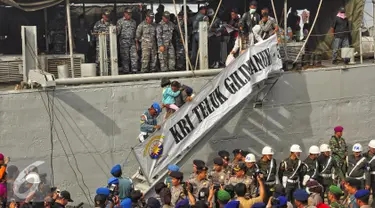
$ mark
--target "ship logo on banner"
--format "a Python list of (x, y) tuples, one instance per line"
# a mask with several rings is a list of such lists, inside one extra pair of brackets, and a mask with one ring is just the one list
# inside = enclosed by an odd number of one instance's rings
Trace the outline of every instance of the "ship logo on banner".
[(144, 150), (144, 156), (146, 157), (147, 155), (151, 157), (151, 159), (158, 159), (162, 156), (163, 152), (163, 141), (164, 137), (165, 136), (159, 135), (153, 137), (148, 141)]

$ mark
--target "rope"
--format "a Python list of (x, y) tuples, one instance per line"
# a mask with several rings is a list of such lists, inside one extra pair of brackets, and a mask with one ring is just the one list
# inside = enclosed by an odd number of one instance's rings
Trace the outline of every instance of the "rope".
[[(184, 50), (187, 51), (188, 49), (186, 43), (185, 45), (185, 41), (182, 31), (181, 24), (179, 18), (177, 18), (177, 21), (180, 34), (180, 37), (184, 46)], [(188, 61), (188, 63), (191, 69), (193, 69), (190, 59), (190, 57), (186, 57), (186, 61)], [(173, 0), (174, 7), (175, 13), (176, 14), (178, 14), (177, 11), (176, 3), (175, 0)], [(187, 18), (187, 14), (184, 14), (184, 18)], [(192, 70), (194, 77), (195, 75), (195, 74), (193, 70)], [(186, 34), (186, 31), (185, 32)]]
[[(214, 20), (215, 20), (220, 7), (222, 3), (222, 0), (220, 0), (220, 1), (217, 7), (213, 18), (209, 27), (209, 31), (210, 30), (213, 24)], [(198, 58), (200, 54), (200, 48), (198, 48), (197, 53), (195, 65), (194, 71), (195, 70), (197, 69), (197, 66), (199, 58)]]
[(275, 20), (277, 25), (278, 25), (278, 20), (275, 7), (274, 2), (274, 0), (271, 0), (272, 7), (274, 15)]
[(297, 63), (295, 62), (297, 61), (299, 57), (302, 52), (302, 51), (305, 47), (305, 45), (306, 45), (315, 25), (317, 18), (319, 15), (319, 14), (323, 0), (320, 0), (316, 16), (315, 17), (311, 28), (308, 35), (299, 52), (296, 57), (296, 58), (293, 63)]

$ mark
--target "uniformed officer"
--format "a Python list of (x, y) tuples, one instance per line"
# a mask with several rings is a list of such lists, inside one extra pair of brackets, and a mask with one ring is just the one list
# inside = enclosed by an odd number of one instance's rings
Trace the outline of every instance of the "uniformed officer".
[(332, 136), (329, 142), (330, 150), (331, 148), (333, 158), (337, 161), (336, 162), (341, 169), (344, 174), (346, 174), (346, 168), (345, 159), (348, 154), (347, 151), (347, 145), (344, 138), (342, 137), (343, 133), (343, 128), (342, 126), (338, 126), (334, 128), (335, 135)]
[(183, 173), (174, 171), (170, 173), (170, 177), (172, 178), (171, 197), (171, 204), (173, 207), (179, 202), (185, 199), (186, 197), (183, 186), (182, 185), (183, 177)]
[(161, 113), (161, 109), (160, 105), (156, 102), (154, 102), (149, 109), (142, 114), (140, 121), (141, 125), (140, 126), (140, 130), (141, 132), (138, 138), (141, 143), (152, 133), (156, 130), (159, 129), (160, 129), (160, 125), (157, 125), (157, 116)]
[(250, 196), (255, 197), (256, 193), (256, 187), (255, 182), (252, 177), (246, 175), (246, 165), (245, 163), (241, 161), (242, 162), (238, 162), (236, 166), (234, 168), (235, 175), (229, 178), (228, 183), (234, 186), (238, 183), (244, 183), (246, 186), (248, 191), (247, 191)]
[(293, 192), (299, 188), (302, 181), (301, 178), (304, 174), (302, 161), (299, 158), (302, 151), (299, 145), (295, 144), (293, 144), (290, 149), (290, 155), (287, 159), (283, 160), (280, 164), (278, 173), (279, 177), (279, 180), (283, 182), (282, 183), (286, 190), (286, 197), (287, 197), (289, 201), (294, 201), (293, 194)]
[(243, 150), (239, 149), (234, 149), (232, 152), (234, 156), (234, 158), (231, 163), (231, 167), (233, 172), (233, 168), (237, 166), (238, 163), (243, 161), (242, 158), (243, 160), (243, 156), (242, 154)]
[(356, 192), (355, 195), (356, 202), (360, 208), (370, 208), (369, 204), (370, 192), (369, 190), (360, 190)]
[(203, 6), (202, 5), (199, 9), (199, 11), (195, 16), (194, 20), (193, 21), (192, 42), (192, 54), (191, 56), (192, 64), (195, 64), (197, 57), (198, 48), (199, 44), (199, 22), (204, 21), (208, 21), (208, 17), (206, 15), (207, 11), (207, 7)]
[(356, 203), (355, 194), (360, 188), (362, 186), (361, 181), (355, 179), (347, 178), (346, 181), (345, 185), (345, 189), (348, 194), (346, 198), (344, 200), (342, 204), (346, 207), (351, 208), (359, 208), (358, 204)]
[(157, 42), (159, 50), (159, 58), (161, 71), (165, 72), (168, 71), (174, 71), (175, 69), (175, 51), (172, 40), (177, 30), (176, 25), (170, 21), (170, 14), (168, 11), (164, 11), (162, 18), (162, 21), (158, 24), (157, 29)]
[(357, 143), (355, 144), (354, 144), (352, 149), (353, 153), (352, 155), (347, 156), (346, 160), (347, 166), (347, 171), (346, 176), (347, 178), (357, 180), (361, 182), (361, 186), (360, 189), (364, 189), (366, 187), (368, 190), (370, 187), (370, 181), (368, 169), (367, 170), (368, 163), (367, 159), (362, 154), (363, 149), (361, 144)]
[(318, 164), (317, 159), (320, 153), (320, 150), (318, 146), (317, 146), (314, 145), (309, 148), (309, 155), (304, 161), (303, 165), (305, 166), (306, 174), (303, 178), (303, 183), (301, 184), (305, 187), (307, 183), (310, 179), (317, 180), (317, 176)]
[(294, 202), (295, 206), (295, 207), (302, 208), (315, 208), (315, 206), (308, 206), (308, 201), (309, 195), (306, 190), (302, 189), (298, 189), (294, 192), (293, 193), (293, 199), (295, 199), (291, 202)]
[(251, 154), (247, 154), (245, 158), (245, 163), (247, 168), (246, 171), (246, 175), (251, 176), (249, 177), (253, 177), (258, 171), (259, 173), (259, 168), (257, 164), (256, 165), (256, 160), (255, 155), (250, 153)]
[(88, 57), (88, 53), (90, 46), (90, 41), (91, 43), (90, 36), (90, 32), (88, 28), (85, 20), (84, 15), (80, 15), (79, 18), (79, 27), (75, 29), (74, 33), (75, 43), (75, 48), (77, 53), (81, 53), (85, 55), (85, 56), (86, 61)]
[[(176, 37), (176, 69), (179, 70), (185, 70), (186, 64), (185, 51), (183, 43), (183, 39), (185, 36), (184, 19), (183, 20), (184, 16), (183, 11), (182, 11), (178, 13), (178, 17), (180, 24), (180, 28), (177, 28), (178, 35)], [(181, 28), (181, 32), (180, 30)]]
[(262, 155), (261, 159), (257, 163), (260, 170), (264, 175), (264, 180), (266, 195), (264, 202), (268, 202), (269, 199), (273, 194), (275, 190), (276, 180), (277, 165), (276, 161), (273, 157), (274, 152), (272, 148), (268, 146), (267, 146), (262, 149)]
[(194, 160), (193, 163), (193, 173), (190, 174), (189, 179), (189, 180), (193, 179), (197, 177), (197, 171), (205, 167), (205, 162), (201, 160)]
[[(102, 19), (95, 23), (94, 27), (93, 28), (93, 35), (96, 41), (96, 60), (97, 68), (99, 65), (99, 35), (102, 34), (106, 34), (107, 52), (107, 57), (110, 57), (110, 50), (109, 41), (110, 43), (109, 34), (109, 26), (111, 26), (110, 19), (110, 11), (105, 11), (102, 15)], [(109, 58), (107, 62), (108, 68), (109, 69), (110, 69)]]
[(173, 187), (172, 186), (172, 178), (170, 177), (170, 173), (173, 172), (178, 172), (180, 168), (179, 167), (179, 166), (173, 164), (169, 164), (171, 165), (168, 165), (168, 174), (164, 182), (167, 186), (169, 188)]
[[(318, 182), (322, 185), (324, 189), (324, 193), (328, 192), (329, 187), (334, 184), (333, 178), (339, 178), (340, 180), (338, 181), (344, 181), (345, 178), (344, 175), (339, 167), (336, 162), (331, 155), (331, 149), (330, 149), (328, 144), (322, 144), (320, 147), (320, 151), (321, 153), (317, 160), (318, 162)], [(332, 176), (334, 172), (338, 177)]]
[(139, 42), (142, 42), (141, 46), (142, 56), (142, 63), (141, 72), (145, 73), (148, 72), (156, 72), (157, 53), (156, 40), (156, 25), (153, 21), (154, 15), (150, 10), (146, 15), (146, 19), (139, 25), (138, 26), (136, 33), (136, 45), (138, 49), (139, 47)]
[(231, 173), (231, 165), (229, 161), (230, 161), (230, 157), (229, 159), (230, 153), (224, 150), (222, 150), (218, 152), (218, 155), (222, 158), (223, 162), (223, 167), (227, 175), (228, 174), (230, 177)]
[(132, 19), (132, 11), (131, 9), (127, 9), (124, 13), (124, 17), (118, 20), (117, 23), (117, 32), (119, 37), (120, 53), (122, 61), (123, 72), (125, 73), (129, 73), (130, 71), (130, 64), (131, 66), (131, 71), (135, 74), (138, 70), (138, 56), (135, 39), (137, 27), (134, 19)]
[(333, 208), (343, 208), (345, 207), (341, 204), (340, 199), (343, 194), (343, 192), (338, 186), (332, 185), (329, 187), (328, 198), (329, 202), (330, 200), (330, 207)]
[(224, 163), (221, 157), (218, 157), (214, 159), (214, 165), (213, 169), (210, 174), (210, 180), (211, 184), (218, 185), (224, 185), (226, 184), (228, 179), (229, 179), (229, 176), (225, 171), (223, 167)]
[[(370, 187), (372, 191), (372, 193), (373, 199), (375, 199), (375, 140), (371, 140), (368, 145), (369, 149), (368, 152), (367, 152), (363, 154), (369, 162), (368, 163), (368, 167), (370, 175)], [(375, 200), (374, 200), (373, 200), (372, 207), (375, 207)]]
[(199, 191), (203, 188), (208, 188), (210, 187), (210, 183), (207, 178), (207, 174), (208, 168), (206, 167), (201, 167), (203, 168), (198, 168), (196, 174), (198, 175), (194, 178), (192, 179), (189, 179), (188, 183), (192, 186), (193, 190), (193, 194), (196, 199), (198, 199), (198, 195)]

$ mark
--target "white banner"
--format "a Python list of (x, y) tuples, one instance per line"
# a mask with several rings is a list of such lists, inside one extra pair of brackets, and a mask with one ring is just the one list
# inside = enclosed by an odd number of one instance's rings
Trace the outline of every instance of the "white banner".
[(180, 154), (189, 147), (193, 145), (199, 140), (213, 127), (233, 108), (251, 94), (253, 85), (266, 79), (270, 73), (280, 71), (282, 67), (282, 62), (278, 51), (276, 34), (268, 39), (253, 46), (247, 50), (218, 74), (218, 75), (206, 84), (198, 94), (193, 98), (192, 102), (187, 103), (183, 106), (163, 124), (161, 129), (152, 135), (144, 142), (134, 147), (136, 157), (140, 164), (145, 176), (151, 181), (154, 176), (159, 174)]

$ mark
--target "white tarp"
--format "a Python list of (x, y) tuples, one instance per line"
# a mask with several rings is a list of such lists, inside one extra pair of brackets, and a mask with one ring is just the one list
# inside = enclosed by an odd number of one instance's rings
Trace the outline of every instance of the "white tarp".
[(151, 181), (154, 176), (159, 174), (183, 151), (195, 144), (199, 140), (213, 127), (233, 108), (251, 94), (253, 85), (266, 79), (270, 73), (280, 71), (282, 67), (282, 63), (277, 46), (277, 39), (275, 35), (253, 46), (242, 54), (219, 74), (206, 84), (190, 103), (186, 103), (180, 110), (173, 115), (163, 124), (161, 129), (152, 135), (144, 142), (134, 147), (134, 153), (146, 177)]

